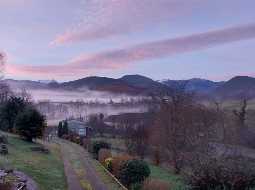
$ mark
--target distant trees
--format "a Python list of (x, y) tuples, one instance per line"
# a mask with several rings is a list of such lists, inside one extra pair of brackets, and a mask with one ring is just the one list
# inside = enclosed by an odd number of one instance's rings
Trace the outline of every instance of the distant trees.
[(43, 116), (35, 109), (30, 107), (25, 109), (17, 115), (15, 122), (15, 126), (17, 130), (18, 134), (26, 140), (32, 142), (33, 139), (35, 138), (42, 137), (43, 133), (44, 130), (46, 126), (46, 122), (44, 116)]

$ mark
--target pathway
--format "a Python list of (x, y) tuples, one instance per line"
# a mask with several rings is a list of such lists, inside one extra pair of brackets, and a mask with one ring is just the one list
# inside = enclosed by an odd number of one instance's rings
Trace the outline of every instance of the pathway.
[(86, 151), (80, 146), (70, 142), (62, 140), (58, 140), (61, 147), (61, 150), (67, 178), (69, 190), (84, 190), (82, 189), (89, 190), (109, 190), (106, 186), (102, 181), (95, 169), (95, 168), (87, 151)]

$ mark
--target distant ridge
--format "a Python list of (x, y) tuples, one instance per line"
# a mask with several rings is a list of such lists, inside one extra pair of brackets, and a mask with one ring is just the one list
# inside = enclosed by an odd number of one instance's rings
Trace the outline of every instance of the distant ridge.
[(225, 83), (223, 82), (216, 82), (205, 79), (195, 78), (191, 78), (193, 79), (183, 80), (166, 80), (160, 81), (164, 84), (168, 85), (169, 87), (178, 85), (179, 84), (185, 84), (188, 91), (193, 91), (198, 93), (202, 93), (205, 94), (211, 92), (223, 84)]
[(47, 82), (36, 81), (22, 80), (17, 80), (7, 79), (4, 81), (12, 87), (10, 88), (24, 88), (32, 90), (37, 89), (60, 90), (65, 90), (80, 91), (85, 89), (108, 92), (113, 93), (123, 93), (133, 95), (147, 95), (156, 94), (169, 89), (179, 84), (185, 83), (188, 91), (192, 91), (205, 97), (213, 97), (233, 99), (239, 98), (244, 96), (248, 96), (255, 99), (255, 78), (247, 76), (237, 76), (225, 82), (216, 82), (204, 79), (196, 78), (191, 79), (187, 80), (171, 80), (155, 81), (145, 76), (139, 75), (126, 75), (122, 77), (117, 79), (105, 77), (92, 76), (72, 81), (61, 83), (55, 81)]
[(222, 85), (215, 89), (214, 94), (216, 96), (224, 98), (241, 98), (245, 97), (250, 98), (254, 98), (255, 96), (255, 78), (247, 76), (237, 76), (233, 78), (226, 82)]

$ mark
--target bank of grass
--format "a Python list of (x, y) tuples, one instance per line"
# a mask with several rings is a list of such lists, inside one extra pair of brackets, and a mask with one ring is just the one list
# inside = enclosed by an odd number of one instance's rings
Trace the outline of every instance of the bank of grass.
[(157, 166), (153, 165), (150, 164), (151, 175), (149, 176), (153, 179), (158, 179), (169, 183), (171, 186), (172, 187), (171, 190), (184, 190), (185, 188), (185, 186), (182, 178), (181, 177), (174, 174), (167, 170)]
[(0, 156), (0, 166), (5, 167), (12, 169), (16, 169), (25, 173), (32, 177), (38, 184), (40, 190), (66, 190), (67, 188), (66, 180), (64, 172), (64, 168), (62, 160), (61, 161), (59, 146), (56, 144), (52, 144), (48, 147), (50, 147), (50, 153), (48, 154), (37, 152), (33, 152), (30, 147), (42, 146), (38, 143), (30, 143), (22, 140), (14, 135), (8, 135), (8, 139), (9, 145), (8, 143), (9, 154), (6, 156)]

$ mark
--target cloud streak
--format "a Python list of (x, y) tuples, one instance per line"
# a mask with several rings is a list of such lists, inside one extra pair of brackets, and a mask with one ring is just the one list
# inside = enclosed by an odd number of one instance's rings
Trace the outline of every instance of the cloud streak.
[(185, 15), (191, 13), (194, 8), (205, 2), (202, 0), (155, 0), (108, 0), (84, 0), (84, 17), (79, 25), (70, 30), (58, 35), (51, 43), (51, 45), (59, 45), (67, 43), (71, 43), (83, 41), (87, 41), (100, 39), (107, 38), (113, 36), (125, 34), (132, 32), (143, 30), (148, 27), (155, 26), (162, 23), (168, 23), (172, 21), (176, 17)]
[(95, 74), (98, 71), (117, 70), (122, 69), (138, 62), (143, 61), (163, 58), (183, 53), (197, 51), (238, 41), (251, 39), (255, 38), (255, 23), (244, 25), (221, 29), (176, 38), (172, 39), (168, 39), (140, 44), (134, 46), (121, 49), (107, 51), (89, 55), (85, 54), (79, 56), (69, 61), (67, 64), (59, 66), (55, 65), (41, 66), (28, 66), (9, 65), (9, 71), (12, 72), (22, 74), (44, 75), (61, 76), (67, 75), (71, 73), (77, 75)]

